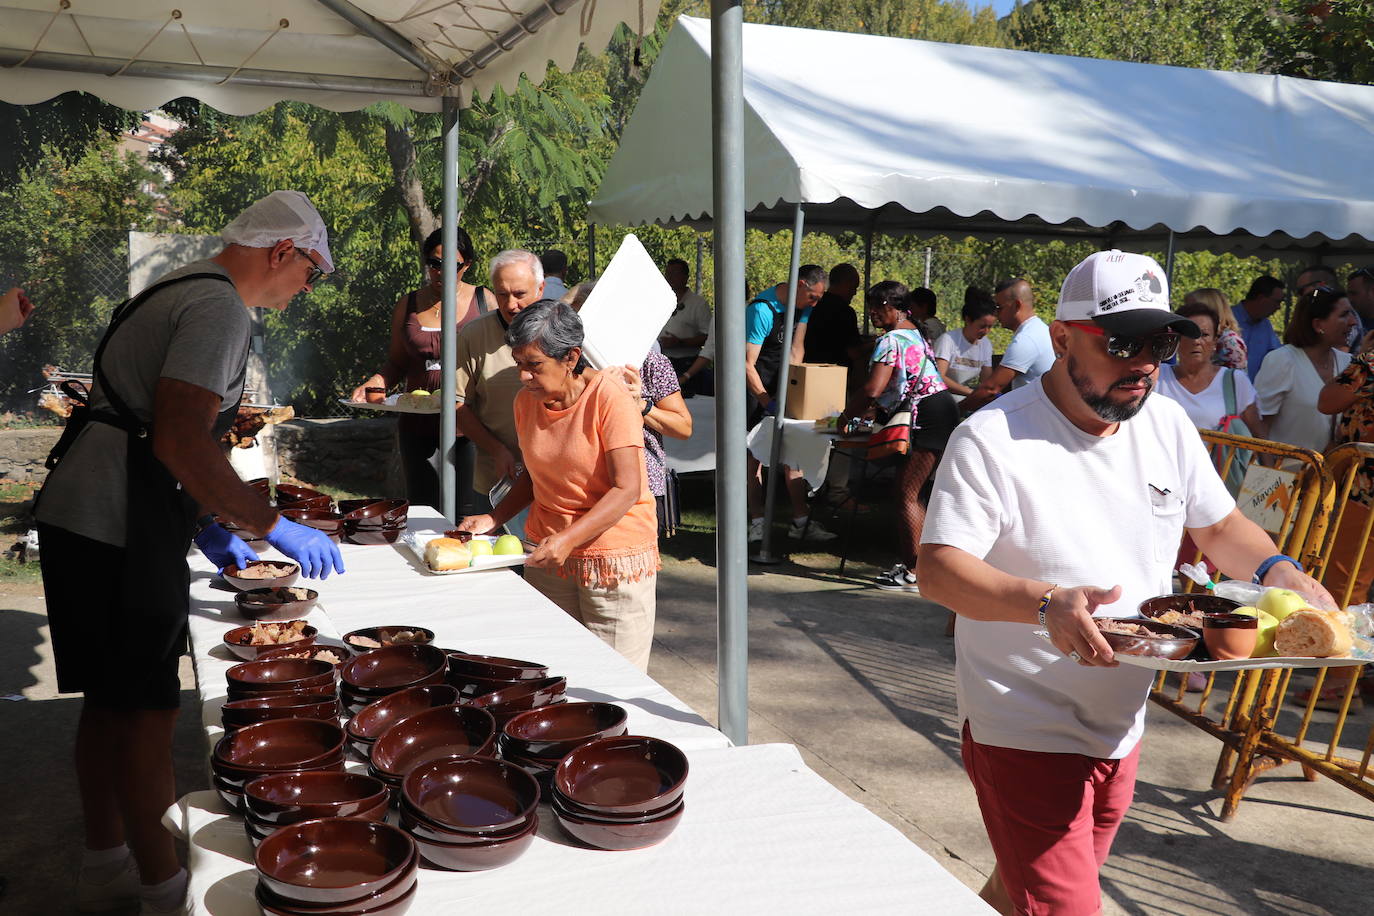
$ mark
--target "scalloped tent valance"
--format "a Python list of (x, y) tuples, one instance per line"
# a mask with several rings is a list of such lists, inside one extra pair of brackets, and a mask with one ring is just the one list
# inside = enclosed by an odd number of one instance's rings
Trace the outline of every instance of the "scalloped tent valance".
[[(1374, 87), (1050, 55), (1018, 51), (759, 25), (744, 26), (745, 193), (751, 223), (766, 229), (790, 227), (795, 203), (806, 204), (806, 228), (1033, 238), (1086, 238), (1123, 247), (1163, 247), (1172, 229), (1179, 247), (1273, 253), (1302, 247), (1359, 259), (1374, 251), (1374, 169)], [(712, 207), (709, 21), (682, 17), (665, 45), (590, 210), (601, 223), (707, 224)]]
[(67, 91), (86, 91), (127, 109), (149, 110), (179, 96), (193, 96), (228, 114), (251, 114), (286, 98), (334, 110), (350, 110), (389, 100), (420, 111), (439, 111), (441, 95), (485, 96), (498, 86), (513, 89), (522, 71), (538, 83), (550, 62), (571, 68), (581, 43), (600, 50), (622, 21), (641, 34), (655, 22), (659, 0), (190, 0), (0, 0), (0, 99), (17, 105), (41, 102)]

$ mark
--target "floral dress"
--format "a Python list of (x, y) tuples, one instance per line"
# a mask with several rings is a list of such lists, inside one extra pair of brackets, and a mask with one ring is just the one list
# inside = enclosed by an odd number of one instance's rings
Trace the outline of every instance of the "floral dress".
[[(1363, 442), (1374, 443), (1374, 357), (1370, 354), (1361, 354), (1354, 357), (1348, 367), (1335, 378), (1332, 382), (1356, 393), (1357, 399), (1337, 419), (1333, 444), (1337, 445), (1349, 442)], [(1374, 461), (1366, 460), (1357, 474), (1350, 493), (1350, 499), (1374, 507)]]
[(876, 343), (871, 363), (892, 366), (893, 372), (886, 389), (876, 398), (880, 419), (885, 419), (900, 410), (916, 411), (918, 402), (924, 397), (947, 389), (935, 363), (930, 345), (917, 329), (897, 329), (884, 334)]

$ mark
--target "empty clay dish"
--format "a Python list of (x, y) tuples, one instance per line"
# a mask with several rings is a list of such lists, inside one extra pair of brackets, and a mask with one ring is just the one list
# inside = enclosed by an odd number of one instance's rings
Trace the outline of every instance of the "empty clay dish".
[(606, 737), (616, 737), (626, 734), (628, 714), (625, 709), (615, 704), (600, 702), (579, 702), (544, 707), (523, 713), (506, 723), (503, 729), (503, 736), (510, 749), (516, 754), (523, 757), (561, 758), (585, 742)]
[(372, 747), (371, 762), (379, 771), (394, 778), (403, 776), (416, 766), (443, 757), (458, 755), (480, 755), (489, 753), (495, 746), (496, 722), (486, 710), (456, 706), (444, 706), (428, 710), (400, 721), (385, 732)]
[(678, 747), (660, 739), (640, 736), (624, 736), (588, 742), (570, 753), (559, 765), (554, 775), (555, 798), (559, 794), (592, 812), (613, 816), (638, 816), (663, 808), (682, 796), (688, 772), (687, 758)]
[(403, 799), (420, 815), (448, 831), (461, 832), (485, 832), (507, 830), (520, 826), (534, 811), (540, 799), (539, 789), (534, 779), (517, 766), (491, 757), (469, 757), (436, 760), (415, 767), (405, 776), (402, 787)]
[(388, 788), (379, 780), (361, 773), (316, 771), (310, 772), (264, 775), (244, 786), (244, 811), (264, 822), (278, 825), (290, 822), (283, 817), (288, 815), (292, 821), (334, 816), (356, 816), (388, 801)]
[(372, 695), (374, 699), (407, 687), (430, 683), (442, 683), (448, 658), (440, 649), (424, 644), (405, 644), (364, 651), (350, 659), (340, 670), (340, 680), (352, 693), (359, 696)]
[(305, 597), (300, 597), (285, 588), (269, 588), (253, 587), (238, 593), (235, 597), (236, 609), (241, 616), (253, 620), (277, 621), (304, 618), (318, 601), (318, 591), (297, 587), (295, 591), (305, 593)]
[(255, 862), (262, 880), (272, 892), (290, 901), (321, 904), (340, 903), (363, 898), (386, 887), (417, 867), (415, 845), (409, 836), (398, 828), (380, 822), (356, 818), (324, 818), (301, 822), (281, 828), (266, 838), (255, 853)]
[(676, 829), (685, 811), (685, 804), (679, 803), (669, 813), (653, 820), (630, 823), (610, 823), (590, 820), (570, 813), (559, 805), (555, 796), (553, 812), (561, 828), (571, 837), (589, 846), (605, 850), (628, 850), (644, 848), (661, 843)]
[(450, 669), (462, 675), (471, 675), (481, 678), (501, 680), (530, 680), (548, 677), (549, 673), (547, 666), (532, 662), (494, 656), (463, 654), (454, 654), (450, 659)]
[(436, 684), (406, 688), (375, 701), (360, 711), (346, 725), (349, 736), (375, 742), (389, 728), (404, 719), (434, 707), (457, 704), (457, 689), (445, 684)]

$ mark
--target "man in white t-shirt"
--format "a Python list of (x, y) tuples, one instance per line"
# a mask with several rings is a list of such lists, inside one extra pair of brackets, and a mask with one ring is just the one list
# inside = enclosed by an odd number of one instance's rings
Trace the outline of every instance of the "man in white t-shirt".
[(1271, 538), (1237, 511), (1182, 408), (1165, 398), (1150, 398), (1157, 369), (1177, 350), (1179, 335), (1197, 335), (1197, 325), (1170, 312), (1163, 269), (1149, 257), (1113, 251), (1094, 254), (1069, 272), (1050, 333), (1058, 358), (1048, 373), (970, 417), (952, 436), (937, 476), (920, 552), (918, 576), (924, 596), (958, 612), (956, 674), (965, 763), (999, 864), (981, 895), (1002, 912), (1091, 913), (1100, 911), (1098, 873), (1131, 800), (1151, 670), (1118, 665), (1092, 616), (1133, 616), (1140, 601), (1171, 591), (1171, 567), (1185, 529), (1227, 575), (1295, 589), (1315, 603), (1330, 604), (1330, 596), (1290, 558), (1278, 556)]
[(960, 406), (965, 413), (975, 411), (1004, 392), (1018, 388), (1041, 376), (1055, 361), (1047, 325), (1035, 313), (1033, 291), (1028, 281), (1020, 278), (1009, 278), (998, 283), (994, 292), (994, 300), (998, 308), (997, 317), (1000, 324), (1013, 332), (1013, 337), (997, 367)]

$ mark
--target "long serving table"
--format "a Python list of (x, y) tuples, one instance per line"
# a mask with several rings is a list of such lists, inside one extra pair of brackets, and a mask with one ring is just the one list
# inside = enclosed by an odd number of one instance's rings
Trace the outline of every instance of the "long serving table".
[[(810, 771), (792, 745), (735, 746), (672, 694), (643, 674), (507, 569), (443, 577), (425, 574), (403, 547), (342, 547), (348, 574), (309, 584), (322, 594), (309, 619), (326, 642), (362, 626), (409, 623), (434, 629), (438, 646), (536, 660), (568, 678), (569, 699), (614, 701), (628, 709), (631, 733), (658, 736), (683, 748), (690, 762), (685, 815), (677, 831), (659, 846), (628, 853), (581, 848), (562, 834), (548, 809), (542, 809), (537, 843), (515, 863), (489, 872), (460, 873), (423, 868), (412, 914), (459, 912), (475, 904), (491, 914), (524, 909), (565, 914), (683, 914), (765, 912), (784, 907), (792, 912), (987, 914), (990, 910), (970, 891), (900, 833)], [(241, 825), (212, 790), (188, 794), (168, 811), (163, 822), (188, 841), (191, 912), (230, 916), (255, 915), (253, 851)], [(220, 737), (219, 710), (227, 691), (223, 672), (237, 662), (222, 644), (224, 632), (239, 624), (231, 594), (211, 587), (215, 571), (196, 553), (193, 563), (191, 639), (204, 726), (211, 744)], [(411, 507), (411, 529), (439, 531), (448, 525), (431, 509)]]

